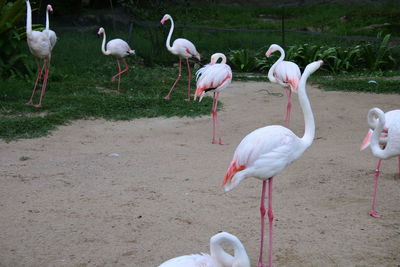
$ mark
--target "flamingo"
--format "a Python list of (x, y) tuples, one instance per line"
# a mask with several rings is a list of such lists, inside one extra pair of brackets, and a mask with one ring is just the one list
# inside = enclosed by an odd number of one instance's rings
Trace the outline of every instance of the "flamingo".
[[(209, 64), (203, 67), (196, 72), (197, 86), (194, 97), (194, 101), (199, 95), (200, 97), (199, 101), (201, 101), (204, 96), (206, 92), (213, 91), (213, 103), (211, 111), (212, 116), (213, 120), (213, 134), (212, 143), (216, 144), (215, 138), (215, 134), (216, 128), (219, 136), (219, 140), (218, 144), (223, 145), (219, 132), (219, 124), (217, 114), (217, 108), (219, 92), (220, 92), (230, 84), (232, 79), (232, 72), (230, 66), (226, 64), (226, 56), (221, 53), (216, 53), (211, 56), (211, 60)], [(222, 59), (221, 63), (215, 64), (220, 58)]]
[(388, 159), (395, 156), (398, 156), (399, 175), (400, 177), (400, 110), (393, 110), (385, 113), (380, 109), (375, 107), (369, 110), (367, 118), (371, 129), (370, 129), (361, 145), (361, 151), (367, 147), (370, 146), (373, 155), (378, 158), (378, 160), (375, 171), (375, 179), (371, 210), (369, 212), (372, 217), (377, 218), (381, 217), (381, 215), (375, 212), (376, 198), (377, 186), (380, 173), (380, 168), (382, 159)]
[[(112, 77), (111, 82), (114, 82), (116, 77), (118, 77), (118, 87), (116, 91), (114, 92), (119, 93), (120, 93), (120, 83), (121, 75), (129, 69), (128, 65), (126, 62), (125, 57), (132, 54), (135, 54), (135, 51), (131, 49), (127, 42), (121, 39), (117, 38), (118, 39), (113, 39), (107, 42), (107, 50), (105, 49), (106, 47), (106, 35), (105, 31), (103, 27), (101, 27), (98, 31), (98, 35), (103, 34), (103, 39), (102, 43), (101, 50), (104, 55), (111, 55), (115, 56), (117, 60), (118, 70), (119, 70), (117, 74)], [(121, 71), (120, 60), (121, 58), (125, 66), (125, 67), (126, 68)]]
[(298, 94), (299, 102), (304, 115), (305, 125), (305, 131), (302, 138), (298, 137), (289, 129), (279, 125), (266, 126), (255, 130), (246, 136), (237, 147), (232, 160), (226, 172), (223, 184), (225, 192), (229, 191), (238, 185), (244, 178), (253, 177), (262, 180), (262, 193), (260, 206), (261, 222), (261, 240), (258, 267), (263, 267), (262, 258), (264, 235), (264, 223), (265, 209), (264, 204), (266, 189), (266, 183), (268, 180), (268, 207), (269, 229), (269, 267), (272, 267), (272, 224), (274, 216), (272, 209), (272, 187), (273, 177), (282, 171), (288, 165), (299, 158), (312, 143), (315, 135), (315, 125), (313, 113), (306, 92), (306, 82), (309, 76), (319, 68), (323, 64), (322, 60), (308, 64), (300, 80)]
[[(229, 266), (236, 267), (250, 267), (250, 262), (245, 249), (243, 245), (237, 237), (233, 235), (226, 232), (221, 232), (211, 237), (210, 242), (210, 251), (211, 255), (207, 254), (195, 254), (182, 256), (171, 259), (158, 266), (160, 267), (225, 267)], [(234, 256), (232, 256), (226, 252), (224, 250), (220, 245), (225, 242), (229, 244), (233, 247), (234, 251)]]
[[(27, 41), (30, 51), (34, 55), (38, 69), (37, 77), (35, 82), (30, 100), (25, 104), (32, 105), (35, 107), (42, 107), (42, 99), (46, 89), (47, 81), (50, 67), (51, 51), (52, 48), (50, 38), (48, 34), (44, 32), (36, 31), (32, 31), (32, 21), (31, 6), (29, 0), (26, 0), (27, 11), (26, 22), (26, 27)], [(33, 105), (33, 97), (35, 93), (38, 81), (40, 80), (43, 73), (44, 70), (44, 76), (43, 80), (42, 87), (38, 104)], [(39, 59), (43, 59), (43, 67), (40, 66)], [(49, 65), (47, 68), (47, 64)]]
[(170, 29), (168, 36), (166, 40), (166, 46), (169, 51), (173, 54), (179, 56), (179, 72), (178, 76), (167, 95), (163, 99), (170, 100), (170, 95), (177, 83), (181, 77), (182, 63), (182, 59), (186, 59), (188, 70), (188, 96), (186, 101), (190, 101), (190, 88), (191, 74), (190, 67), (188, 59), (194, 57), (200, 60), (200, 55), (197, 51), (193, 43), (186, 39), (180, 38), (176, 39), (173, 44), (171, 48), (170, 42), (171, 38), (174, 28), (174, 23), (172, 18), (169, 14), (165, 14), (160, 22), (163, 24), (168, 20), (172, 21)]
[(52, 51), (57, 41), (57, 37), (55, 32), (49, 28), (49, 11), (52, 12), (53, 12), (53, 9), (51, 5), (47, 5), (46, 14), (46, 26), (44, 30), (42, 32), (48, 35), (50, 41), (51, 49)]
[(289, 61), (284, 61), (285, 53), (283, 49), (277, 44), (272, 44), (269, 48), (266, 53), (266, 57), (268, 57), (274, 52), (278, 50), (281, 54), (280, 58), (273, 64), (269, 70), (268, 75), (269, 80), (274, 83), (278, 83), (283, 86), (286, 94), (288, 98), (288, 102), (287, 107), (285, 119), (285, 126), (287, 127), (289, 126), (291, 107), (292, 106), (291, 99), (291, 92), (297, 92), (297, 90), (301, 74), (300, 70), (297, 64)]

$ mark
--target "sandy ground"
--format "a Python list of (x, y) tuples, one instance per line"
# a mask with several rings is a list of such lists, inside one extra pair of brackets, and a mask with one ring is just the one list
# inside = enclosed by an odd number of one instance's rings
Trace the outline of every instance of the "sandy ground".
[[(255, 129), (266, 125), (283, 123), (286, 98), (267, 94), (266, 89), (272, 92), (284, 92), (279, 86), (266, 83), (235, 82), (219, 96), (226, 106), (219, 114), (224, 140), (229, 146), (211, 145), (211, 116), (196, 118), (161, 118), (114, 122), (100, 120), (78, 121), (63, 127), (48, 137), (0, 144), (0, 266), (14, 267), (25, 266), (155, 266), (170, 258), (186, 254), (209, 251), (209, 238), (219, 231), (226, 231), (236, 235), (245, 245), (253, 266), (256, 266), (259, 246), (259, 204), (261, 192), (261, 181), (254, 179), (247, 179), (231, 192), (224, 193), (220, 185), (235, 148), (246, 134)], [(300, 159), (275, 178), (273, 191), (274, 223), (274, 266), (399, 266), (400, 259), (400, 179), (396, 177), (397, 158), (384, 161), (378, 194), (377, 210), (384, 215), (380, 220), (369, 216), (373, 185), (372, 171), (376, 161), (369, 149), (360, 153), (359, 146), (367, 131), (366, 114), (374, 105), (386, 111), (399, 108), (400, 96), (334, 92), (325, 92), (315, 87), (308, 87), (317, 127), (314, 143)], [(304, 121), (295, 96), (291, 127), (299, 136), (303, 134)], [(30, 157), (23, 161), (20, 157)]]

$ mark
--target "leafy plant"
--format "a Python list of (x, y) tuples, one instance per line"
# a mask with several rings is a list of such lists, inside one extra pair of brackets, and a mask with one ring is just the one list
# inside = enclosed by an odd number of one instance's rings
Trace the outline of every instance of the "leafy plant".
[(361, 46), (361, 56), (365, 65), (367, 69), (374, 71), (388, 67), (396, 64), (396, 60), (394, 58), (391, 54), (391, 47), (389, 46), (389, 42), (391, 35), (387, 34), (383, 39), (381, 43), (377, 46), (370, 43), (365, 44)]
[(258, 65), (256, 58), (252, 55), (250, 55), (248, 49), (242, 49), (238, 50), (231, 50), (228, 56), (228, 57), (230, 64), (234, 70), (241, 72), (251, 72), (257, 69)]

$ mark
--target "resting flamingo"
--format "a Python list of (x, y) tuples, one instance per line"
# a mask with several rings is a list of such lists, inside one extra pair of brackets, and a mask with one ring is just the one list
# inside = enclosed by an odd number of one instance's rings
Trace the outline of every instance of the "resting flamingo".
[(53, 12), (53, 9), (51, 5), (47, 5), (46, 12), (46, 25), (45, 29), (42, 32), (48, 35), (50, 41), (51, 49), (52, 51), (57, 41), (57, 37), (55, 32), (54, 31), (50, 29), (49, 22), (49, 11), (52, 12)]
[(172, 18), (169, 14), (165, 14), (161, 20), (161, 24), (164, 24), (166, 20), (171, 20), (171, 25), (170, 30), (168, 36), (166, 40), (166, 46), (169, 51), (173, 54), (179, 56), (179, 72), (178, 76), (167, 95), (163, 99), (170, 100), (170, 95), (177, 83), (181, 79), (182, 63), (182, 59), (186, 59), (188, 70), (188, 96), (186, 101), (190, 101), (190, 92), (191, 74), (190, 67), (188, 59), (192, 57), (196, 57), (200, 61), (200, 55), (197, 51), (193, 43), (186, 39), (180, 38), (176, 39), (173, 43), (172, 48), (170, 44), (172, 34), (174, 29), (174, 23)]
[[(47, 81), (49, 73), (50, 66), (51, 52), (52, 48), (49, 35), (43, 32), (37, 31), (32, 31), (32, 15), (31, 6), (29, 0), (26, 0), (27, 11), (26, 18), (26, 27), (27, 41), (30, 51), (34, 55), (38, 69), (37, 76), (32, 92), (30, 99), (26, 104), (31, 105), (35, 107), (42, 107), (42, 99), (46, 89)], [(36, 89), (38, 82), (41, 78), (44, 70), (44, 76), (40, 95), (38, 104), (33, 105), (33, 99)], [(43, 59), (43, 63), (42, 68), (40, 65), (39, 59)]]
[(269, 70), (268, 75), (269, 80), (274, 83), (278, 83), (283, 86), (286, 94), (288, 98), (288, 102), (287, 107), (285, 119), (285, 126), (288, 127), (289, 125), (291, 109), (292, 104), (291, 101), (291, 92), (297, 92), (298, 85), (301, 75), (300, 69), (299, 69), (298, 65), (292, 62), (288, 61), (284, 61), (285, 53), (283, 49), (279, 45), (273, 44), (269, 48), (266, 53), (266, 57), (268, 57), (274, 52), (278, 50), (281, 54), (280, 58), (273, 64)]
[[(161, 264), (159, 267), (220, 267), (224, 266), (241, 267), (250, 267), (250, 262), (245, 249), (243, 245), (237, 237), (231, 234), (225, 232), (221, 232), (211, 237), (210, 242), (210, 251), (211, 255), (207, 254), (195, 254), (182, 256), (171, 259)], [(224, 250), (221, 245), (224, 242), (229, 244), (233, 247), (234, 251), (234, 256), (232, 256), (226, 252)]]
[(299, 158), (312, 143), (315, 135), (315, 125), (313, 113), (306, 92), (306, 82), (309, 76), (319, 68), (323, 63), (321, 60), (308, 64), (300, 80), (298, 94), (299, 102), (304, 115), (305, 125), (305, 132), (302, 138), (298, 137), (289, 129), (279, 125), (268, 126), (255, 130), (246, 136), (237, 147), (232, 160), (227, 170), (223, 183), (225, 191), (229, 191), (238, 185), (244, 178), (253, 177), (262, 180), (262, 193), (260, 206), (261, 222), (261, 240), (258, 267), (264, 266), (262, 261), (264, 234), (264, 223), (265, 209), (264, 204), (266, 189), (266, 183), (268, 180), (268, 207), (269, 229), (269, 267), (272, 267), (272, 230), (273, 222), (272, 199), (272, 187), (273, 177), (285, 169), (286, 166)]
[[(126, 62), (125, 57), (132, 54), (135, 54), (135, 51), (131, 49), (129, 45), (123, 40), (118, 38), (117, 39), (113, 39), (107, 42), (107, 50), (105, 49), (106, 47), (106, 34), (104, 28), (100, 27), (102, 28), (99, 28), (98, 35), (103, 34), (103, 39), (102, 43), (101, 50), (104, 55), (112, 55), (116, 57), (117, 61), (118, 69), (118, 73), (112, 77), (111, 82), (114, 82), (116, 77), (118, 77), (118, 87), (116, 91), (114, 92), (119, 93), (120, 93), (120, 83), (121, 75), (126, 72), (129, 68), (127, 63)], [(121, 71), (120, 60), (121, 58), (125, 66), (125, 67), (126, 68)]]
[(361, 146), (361, 151), (367, 147), (370, 146), (373, 155), (378, 158), (378, 160), (375, 171), (375, 179), (371, 210), (369, 212), (372, 217), (378, 218), (382, 216), (375, 212), (377, 187), (382, 159), (388, 159), (397, 156), (398, 158), (399, 177), (400, 175), (400, 110), (393, 110), (385, 113), (380, 109), (375, 107), (369, 110), (367, 118), (369, 126), (371, 127)]
[[(213, 102), (211, 112), (213, 120), (213, 132), (212, 143), (216, 145), (215, 134), (217, 129), (219, 140), (218, 144), (223, 145), (219, 131), (219, 123), (217, 115), (217, 109), (219, 92), (220, 92), (230, 84), (232, 79), (232, 72), (230, 66), (226, 64), (226, 56), (221, 53), (216, 53), (211, 56), (211, 60), (209, 64), (203, 67), (196, 72), (197, 86), (194, 97), (194, 101), (198, 96), (200, 97), (199, 101), (201, 101), (204, 96), (206, 92), (213, 92)], [(220, 58), (222, 59), (221, 63), (216, 64)]]

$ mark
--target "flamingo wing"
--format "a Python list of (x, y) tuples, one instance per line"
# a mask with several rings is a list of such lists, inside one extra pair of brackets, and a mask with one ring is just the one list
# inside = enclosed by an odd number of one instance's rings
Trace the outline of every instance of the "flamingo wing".
[(52, 30), (46, 30), (46, 29), (42, 31), (43, 33), (47, 35), (50, 41), (51, 49), (51, 51), (54, 47), (57, 41), (57, 37), (55, 32)]
[(33, 54), (38, 57), (43, 58), (47, 57), (50, 55), (51, 47), (50, 41), (48, 36), (44, 33), (39, 31), (32, 31), (32, 34), (29, 36), (27, 36), (28, 45), (32, 53)]
[(220, 91), (227, 87), (231, 83), (232, 77), (232, 73), (231, 69), (229, 65), (220, 63), (221, 64), (209, 64), (200, 69), (196, 72), (196, 76), (197, 84), (195, 94), (195, 98), (203, 94), (208, 91), (213, 90)]
[(301, 73), (299, 67), (295, 63), (288, 61), (281, 61), (276, 67), (274, 71), (274, 75), (275, 77), (281, 85), (286, 86), (290, 86), (291, 90), (293, 91), (297, 91), (298, 85), (301, 77)]
[(187, 255), (174, 258), (167, 261), (161, 264), (159, 267), (215, 267), (217, 266), (215, 262), (210, 255), (206, 254), (193, 254), (191, 255)]
[(185, 58), (195, 57), (199, 59), (200, 61), (200, 55), (196, 49), (196, 48), (193, 43), (186, 39), (182, 38), (177, 38), (173, 43), (173, 48), (175, 48), (180, 56), (184, 57)]
[(122, 58), (134, 53), (133, 51), (128, 44), (124, 40), (120, 39), (111, 39), (107, 44), (107, 51), (110, 51), (110, 54), (116, 56), (120, 58)]

